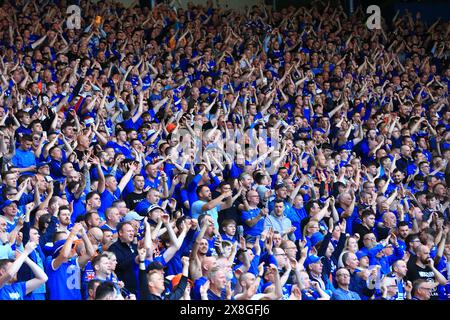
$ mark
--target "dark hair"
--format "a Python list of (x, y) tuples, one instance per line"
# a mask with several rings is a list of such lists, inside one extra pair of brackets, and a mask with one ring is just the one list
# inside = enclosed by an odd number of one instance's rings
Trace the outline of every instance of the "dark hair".
[(114, 284), (110, 281), (104, 281), (100, 283), (96, 290), (95, 299), (95, 300), (99, 300), (103, 299), (109, 295), (114, 294), (116, 290)]
[(426, 200), (428, 201), (434, 198), (436, 198), (436, 195), (434, 193), (430, 192), (426, 195)]
[(38, 224), (39, 233), (41, 234), (44, 233), (47, 227), (45, 224), (46, 223), (51, 219), (52, 215), (49, 213), (45, 213), (47, 214), (44, 214), (39, 217)]
[(98, 279), (93, 279), (88, 282), (88, 291), (90, 290), (94, 290), (95, 286), (100, 284), (104, 281), (102, 281)]
[(370, 208), (366, 209), (361, 213), (361, 218), (363, 219), (371, 215), (372, 215), (376, 216), (375, 212)]
[(280, 199), (276, 199), (275, 201), (275, 205), (277, 203), (283, 203), (284, 205), (284, 200)]
[(58, 212), (58, 216), (62, 210), (69, 210), (70, 212), (70, 208), (67, 206), (63, 206), (59, 207)]
[(415, 239), (419, 239), (420, 241), (420, 238), (418, 234), (416, 233), (412, 234), (410, 234), (406, 237), (405, 241), (407, 250), (411, 249), (410, 248), (410, 242)]
[(107, 258), (108, 260), (108, 255), (104, 253), (103, 253), (101, 254), (100, 254), (96, 256), (91, 260), (91, 264), (94, 270), (95, 273), (95, 266), (100, 262), (101, 258)]
[(84, 216), (84, 221), (89, 228), (90, 226), (88, 222), (91, 217), (95, 214), (96, 214), (100, 215), (99, 214), (96, 210), (94, 210), (87, 212)]
[(207, 185), (199, 185), (196, 190), (197, 197), (198, 196), (199, 196), (200, 193), (204, 187), (207, 187)]
[(21, 141), (28, 141), (32, 142), (33, 140), (32, 141), (32, 136), (29, 134), (24, 134), (21, 139)]
[(0, 259), (0, 269), (4, 268), (5, 265), (10, 262), (13, 263), (14, 263), (15, 260), (13, 259)]
[(404, 221), (400, 221), (399, 223), (398, 221), (397, 227), (399, 228), (404, 226), (408, 226), (409, 228), (409, 226), (408, 222)]
[(94, 195), (98, 195), (100, 196), (99, 192), (95, 191), (93, 191), (89, 192), (86, 196), (86, 201), (90, 200)]
[(222, 180), (218, 186), (218, 190), (219, 189), (226, 185), (230, 185), (231, 187), (231, 183), (227, 180), (223, 180), (223, 182)]
[(307, 201), (304, 205), (304, 207), (308, 215), (310, 214), (310, 211), (314, 204), (315, 203), (319, 204), (319, 202), (315, 200), (311, 200)]
[(117, 226), (116, 229), (118, 234), (121, 230), (122, 230), (125, 225), (129, 225), (131, 226), (133, 225), (129, 222), (128, 221), (124, 222), (120, 222)]
[(74, 126), (71, 122), (65, 121), (61, 126), (61, 131), (65, 130), (66, 128), (70, 126), (72, 127)]

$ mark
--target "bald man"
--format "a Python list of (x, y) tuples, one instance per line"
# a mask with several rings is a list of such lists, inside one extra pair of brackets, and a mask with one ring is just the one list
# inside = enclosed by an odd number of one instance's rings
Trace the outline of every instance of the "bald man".
[(376, 229), (378, 236), (379, 239), (385, 239), (390, 233), (397, 225), (397, 219), (395, 214), (389, 211), (388, 211), (383, 214), (382, 219), (382, 224), (376, 226)]
[[(435, 268), (433, 259), (430, 256), (430, 249), (425, 245), (419, 245), (416, 251), (418, 256), (411, 256), (408, 262), (407, 269), (408, 267), (407, 276), (409, 281), (413, 282), (419, 279), (423, 279), (429, 282), (433, 283), (437, 282), (442, 285), (446, 285), (447, 281), (445, 277)], [(438, 292), (436, 287), (433, 287), (431, 293), (430, 300), (438, 300)]]

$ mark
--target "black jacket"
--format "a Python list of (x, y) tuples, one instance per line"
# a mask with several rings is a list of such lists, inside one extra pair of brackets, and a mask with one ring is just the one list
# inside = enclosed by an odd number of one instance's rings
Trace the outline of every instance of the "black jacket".
[(116, 255), (117, 261), (116, 273), (119, 280), (123, 281), (127, 290), (136, 295), (137, 281), (134, 270), (138, 267), (135, 261), (137, 254), (137, 246), (133, 242), (130, 246), (118, 239), (116, 242), (109, 247), (109, 251), (113, 252)]
[(325, 253), (328, 247), (332, 235), (329, 231), (323, 239), (317, 254), (321, 259), (323, 265), (322, 276), (329, 278), (331, 273), (335, 274), (333, 273), (337, 270), (338, 260), (340, 255), (344, 249), (346, 240), (346, 236), (345, 232), (342, 232), (339, 239), (336, 247), (329, 260), (326, 256), (325, 258)]

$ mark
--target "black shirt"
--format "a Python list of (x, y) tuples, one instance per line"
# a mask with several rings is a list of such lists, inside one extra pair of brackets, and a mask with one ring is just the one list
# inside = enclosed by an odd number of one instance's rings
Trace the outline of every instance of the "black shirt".
[(147, 195), (146, 191), (139, 194), (134, 192), (131, 193), (130, 194), (129, 193), (125, 199), (126, 205), (130, 210), (134, 210), (138, 203), (145, 199)]
[[(225, 209), (218, 212), (218, 223), (220, 227), (222, 223), (222, 222), (227, 219), (231, 219), (235, 221), (237, 225), (242, 225), (241, 214), (240, 210), (238, 208), (239, 204), (243, 203), (240, 196), (233, 204), (230, 208)], [(213, 199), (219, 196), (221, 193), (217, 191), (213, 191)]]
[(355, 223), (353, 226), (353, 234), (357, 233), (361, 236), (358, 242), (359, 249), (360, 248), (364, 247), (364, 244), (363, 239), (366, 234), (371, 233), (374, 231), (367, 228), (367, 227), (359, 223)]
[[(424, 279), (428, 282), (436, 282), (436, 278), (434, 273), (430, 267), (426, 266), (423, 268), (419, 266), (416, 264), (417, 258), (417, 256), (411, 256), (409, 260), (407, 266), (408, 270), (406, 276), (409, 281), (413, 282), (418, 279)], [(439, 296), (438, 294), (437, 287), (434, 287), (431, 292), (431, 296), (430, 300), (438, 300)]]
[(137, 246), (134, 244), (129, 245), (124, 243), (119, 239), (110, 246), (108, 250), (112, 252), (116, 255), (117, 261), (116, 273), (118, 278), (124, 282), (125, 286), (131, 293), (136, 294), (137, 284), (137, 278), (136, 280), (134, 269), (136, 265), (135, 259), (137, 255)]

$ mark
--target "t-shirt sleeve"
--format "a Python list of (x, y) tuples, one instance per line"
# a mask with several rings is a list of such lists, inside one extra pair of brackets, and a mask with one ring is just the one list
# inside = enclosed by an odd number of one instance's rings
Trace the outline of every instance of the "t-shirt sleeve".
[(201, 201), (197, 201), (193, 203), (192, 208), (192, 217), (194, 218), (198, 218), (199, 215), (202, 214), (202, 207), (204, 203)]
[(243, 221), (247, 221), (252, 219), (250, 212), (246, 211), (243, 211), (242, 214), (242, 219)]

